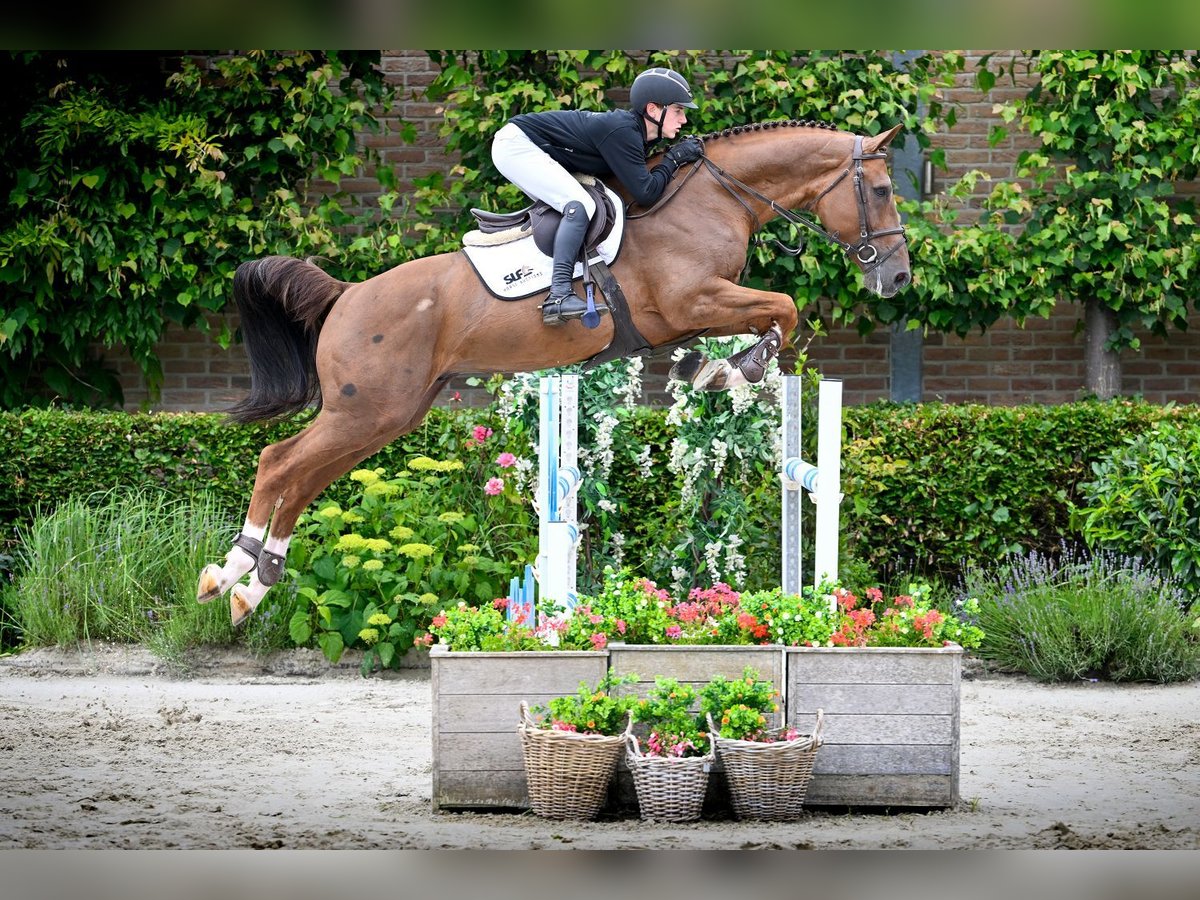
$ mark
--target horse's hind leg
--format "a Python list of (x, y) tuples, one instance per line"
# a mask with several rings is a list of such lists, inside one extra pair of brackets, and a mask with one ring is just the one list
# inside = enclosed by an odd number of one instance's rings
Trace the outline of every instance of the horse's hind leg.
[[(253, 494), (242, 536), (261, 539), (269, 521), (270, 526), (256, 564), (247, 565), (238, 555), (249, 557), (238, 545), (229, 554), (235, 559), (220, 570), (222, 578), (241, 570), (231, 583), (231, 622), (239, 625), (259, 604), (269, 589), (283, 575), (283, 564), (296, 522), (303, 510), (332, 482), (403, 433), (414, 428), (424, 416), (441, 386), (432, 386), (419, 401), (415, 413), (405, 417), (378, 417), (376, 412), (362, 412), (354, 417), (345, 411), (323, 410), (314, 422), (298, 434), (262, 450)], [(249, 584), (235, 583), (247, 572), (253, 570)], [(405, 405), (399, 398), (396, 406)]]

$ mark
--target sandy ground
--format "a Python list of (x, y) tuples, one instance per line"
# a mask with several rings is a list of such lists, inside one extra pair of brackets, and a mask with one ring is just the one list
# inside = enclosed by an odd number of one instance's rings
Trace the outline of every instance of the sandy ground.
[(529, 814), (431, 812), (430, 672), (419, 668), (363, 680), (351, 662), (334, 670), (316, 656), (289, 653), (264, 662), (224, 653), (193, 661), (189, 674), (170, 671), (142, 649), (111, 647), (76, 653), (38, 651), (0, 660), (0, 848), (472, 848), (511, 849), (737, 848), (1200, 849), (1200, 683), (1167, 686), (1090, 684), (1047, 686), (970, 669), (963, 676), (961, 714), (961, 803), (957, 809), (907, 813), (816, 811), (793, 823), (709, 821), (686, 825), (645, 824), (633, 819), (575, 823), (550, 822)]

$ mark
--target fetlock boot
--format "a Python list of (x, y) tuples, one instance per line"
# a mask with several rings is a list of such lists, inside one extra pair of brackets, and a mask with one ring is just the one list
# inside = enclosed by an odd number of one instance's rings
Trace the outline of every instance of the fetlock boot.
[[(567, 320), (581, 318), (587, 310), (587, 302), (574, 293), (573, 286), (574, 267), (579, 258), (589, 223), (589, 219), (583, 204), (577, 201), (571, 201), (564, 207), (562, 217), (555, 236), (551, 287), (550, 294), (542, 304), (543, 324), (554, 325)], [(597, 310), (601, 310), (601, 304), (596, 303)]]

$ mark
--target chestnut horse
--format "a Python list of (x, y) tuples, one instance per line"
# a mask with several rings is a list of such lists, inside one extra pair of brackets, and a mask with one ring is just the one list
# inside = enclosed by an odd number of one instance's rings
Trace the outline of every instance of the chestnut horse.
[[(208, 564), (198, 580), (198, 601), (208, 602), (231, 590), (231, 618), (235, 625), (247, 617), (282, 574), (287, 547), (300, 513), (331, 483), (390, 442), (417, 427), (446, 383), (457, 375), (544, 370), (595, 358), (614, 340), (613, 315), (591, 330), (578, 321), (545, 327), (536, 298), (504, 303), (489, 293), (461, 251), (406, 262), (361, 283), (339, 282), (305, 259), (268, 257), (240, 265), (233, 286), (251, 371), (250, 394), (229, 412), (242, 423), (290, 416), (316, 403), (320, 412), (300, 433), (263, 449), (245, 522), (223, 564)], [(621, 252), (610, 268), (627, 300), (634, 327), (651, 347), (679, 344), (699, 336), (759, 335), (759, 344), (727, 360), (707, 361), (694, 352), (678, 362), (671, 374), (709, 390), (757, 380), (798, 324), (793, 297), (739, 285), (751, 238), (764, 223), (780, 215), (840, 245), (862, 270), (868, 291), (887, 298), (910, 283), (909, 259), (884, 151), (901, 126), (870, 138), (811, 123), (773, 122), (738, 127), (704, 137), (704, 156), (680, 171), (654, 209), (627, 217)], [(795, 214), (792, 209), (812, 211), (821, 224)]]

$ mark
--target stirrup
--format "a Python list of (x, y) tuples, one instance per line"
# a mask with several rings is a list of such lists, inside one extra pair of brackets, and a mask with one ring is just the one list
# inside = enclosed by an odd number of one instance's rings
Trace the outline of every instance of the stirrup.
[[(589, 301), (585, 301), (572, 291), (555, 298), (553, 294), (542, 303), (543, 325), (557, 325), (567, 321), (582, 319), (586, 328), (595, 328), (601, 316), (610, 312), (606, 304), (596, 301), (589, 286)], [(570, 305), (567, 311), (563, 310), (563, 303)]]

